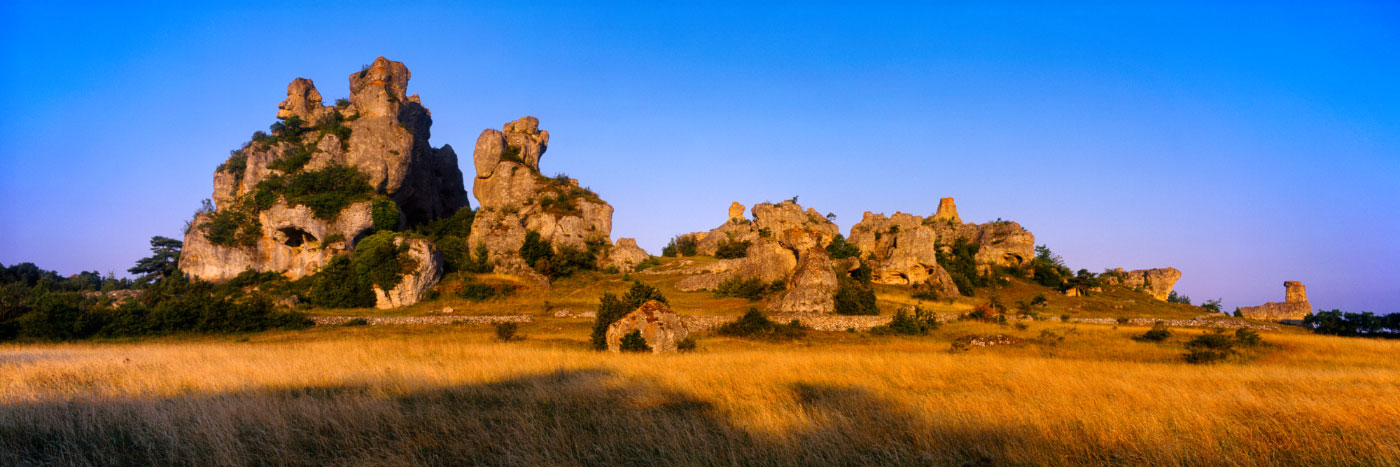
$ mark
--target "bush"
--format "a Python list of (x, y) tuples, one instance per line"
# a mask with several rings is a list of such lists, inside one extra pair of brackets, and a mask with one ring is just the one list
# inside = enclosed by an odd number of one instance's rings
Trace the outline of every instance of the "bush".
[(1152, 329), (1139, 336), (1133, 337), (1133, 339), (1142, 342), (1162, 342), (1169, 338), (1172, 334), (1170, 330), (1164, 323), (1159, 322), (1154, 324)]
[(496, 338), (502, 342), (509, 342), (514, 339), (518, 328), (518, 324), (513, 322), (494, 323)]
[(620, 350), (623, 352), (649, 352), (653, 350), (646, 342), (639, 330), (635, 330), (621, 337)]
[(1344, 336), (1381, 337), (1394, 338), (1400, 337), (1400, 313), (1394, 313), (1383, 316), (1378, 316), (1370, 312), (1344, 312), (1338, 309), (1327, 311), (1320, 311), (1307, 315), (1303, 321), (1305, 327), (1312, 329), (1314, 333)]
[(214, 213), (209, 221), (201, 226), (205, 233), (205, 237), (212, 245), (250, 247), (255, 245), (258, 240), (262, 235), (262, 225), (255, 215), (251, 215), (234, 209), (227, 209)]
[(684, 235), (675, 237), (663, 248), (662, 255), (670, 257), (691, 256), (695, 256), (697, 251), (698, 243), (693, 235)]
[(849, 279), (842, 279), (834, 297), (836, 313), (844, 315), (878, 315), (879, 313), (874, 292), (870, 287), (857, 281)]
[(728, 239), (719, 243), (714, 257), (721, 259), (729, 259), (747, 257), (747, 249), (751, 246), (751, 241), (737, 241), (732, 239)]
[(475, 302), (479, 302), (487, 300), (496, 296), (499, 292), (496, 288), (489, 285), (474, 281), (469, 281), (460, 288), (457, 293), (458, 296)]
[(374, 231), (397, 231), (401, 215), (400, 210), (396, 202), (385, 196), (377, 196), (371, 201), (372, 224)]
[(1262, 345), (1263, 342), (1261, 337), (1258, 332), (1247, 328), (1238, 328), (1235, 332), (1235, 338), (1236, 342), (1243, 346), (1252, 347)]
[(723, 336), (773, 340), (794, 340), (804, 337), (807, 329), (795, 320), (787, 324), (779, 324), (770, 320), (760, 311), (756, 308), (750, 308), (740, 319), (723, 325), (716, 329), (716, 333)]
[(266, 166), (270, 169), (277, 170), (289, 174), (299, 170), (310, 162), (314, 154), (314, 145), (308, 144), (291, 146), (285, 150), (280, 158), (273, 161)]
[(635, 280), (627, 293), (620, 299), (612, 293), (604, 293), (600, 298), (600, 304), (596, 312), (595, 322), (589, 339), (596, 350), (607, 350), (606, 334), (607, 329), (610, 325), (648, 301), (655, 300), (664, 303), (668, 303), (667, 299), (655, 288)]
[(1191, 301), (1190, 297), (1183, 294), (1179, 294), (1173, 290), (1168, 294), (1167, 302), (1187, 305), (1191, 305)]
[(857, 257), (859, 257), (861, 250), (855, 245), (847, 242), (844, 236), (838, 233), (826, 247), (826, 251), (832, 260)]
[(1234, 348), (1236, 341), (1220, 329), (1195, 337), (1184, 345), (1188, 351), (1184, 359), (1189, 363), (1198, 364), (1213, 363), (1227, 359), (1238, 353)]
[(1045, 245), (1037, 245), (1035, 249), (1036, 255), (1030, 263), (1030, 269), (1034, 272), (1033, 280), (1040, 285), (1057, 288), (1061, 287), (1072, 274), (1070, 270), (1063, 262), (1060, 256), (1056, 255)]
[(374, 191), (365, 175), (355, 168), (341, 165), (333, 165), (316, 171), (302, 172), (284, 176), (270, 178), (259, 183), (254, 194), (254, 203), (260, 209), (266, 209), (276, 202), (279, 197), (285, 200), (289, 206), (305, 205), (311, 208), (316, 218), (324, 220), (333, 220), (346, 207), (353, 203), (369, 199)]
[(697, 344), (696, 340), (692, 337), (689, 336), (677, 343), (677, 350), (680, 352), (692, 352), (696, 350)]
[(638, 272), (660, 265), (660, 260), (656, 257), (648, 257), (647, 259), (640, 262), (633, 266), (633, 272)]
[[(541, 266), (540, 262), (552, 260), (554, 255), (552, 245), (537, 232), (533, 231), (527, 231), (524, 241), (519, 251), (520, 254), (525, 263), (535, 268), (538, 273)], [(547, 270), (548, 268), (548, 263), (545, 264)]]
[(903, 310), (896, 311), (889, 324), (873, 327), (870, 332), (879, 335), (899, 334), (904, 335), (927, 335), (933, 330), (937, 329), (940, 325), (932, 313), (916, 307), (912, 315)]
[(340, 324), (340, 326), (348, 327), (367, 326), (369, 325), (368, 320), (362, 317), (357, 317), (359, 318), (354, 318)]
[(962, 295), (973, 296), (976, 288), (988, 286), (988, 278), (978, 275), (975, 257), (980, 248), (978, 244), (966, 239), (960, 238), (952, 247), (949, 252), (945, 252), (940, 247), (937, 256), (938, 262), (949, 274)]
[(355, 274), (349, 257), (342, 255), (333, 258), (315, 274), (309, 277), (310, 285), (307, 296), (308, 301), (314, 305), (329, 308), (360, 308), (371, 307), (375, 305), (375, 297), (371, 289), (363, 285)]
[(751, 301), (757, 301), (767, 294), (785, 289), (785, 285), (781, 279), (767, 284), (756, 278), (744, 278), (735, 276), (721, 282), (713, 292), (715, 297), (728, 297), (745, 298)]

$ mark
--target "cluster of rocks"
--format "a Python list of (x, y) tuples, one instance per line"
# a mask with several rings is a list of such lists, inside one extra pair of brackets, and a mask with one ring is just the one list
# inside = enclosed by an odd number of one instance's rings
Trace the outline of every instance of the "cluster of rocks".
[(1287, 281), (1283, 283), (1286, 290), (1284, 302), (1270, 302), (1257, 306), (1238, 308), (1242, 317), (1256, 320), (1273, 321), (1302, 320), (1312, 312), (1312, 307), (1306, 295), (1305, 286), (1299, 281)]
[(713, 255), (725, 244), (747, 244), (743, 257), (727, 259), (682, 272), (694, 274), (677, 282), (676, 288), (683, 291), (711, 290), (730, 279), (757, 279), (765, 284), (780, 281), (785, 285), (782, 293), (765, 303), (765, 308), (775, 312), (804, 312), (827, 313), (834, 311), (834, 295), (839, 283), (834, 269), (854, 270), (849, 261), (834, 265), (825, 248), (839, 233), (838, 226), (812, 208), (805, 210), (793, 200), (778, 203), (760, 203), (752, 208), (753, 220), (744, 218), (742, 205), (734, 202), (728, 210), (729, 218), (720, 226), (708, 232), (689, 233), (683, 236), (695, 240), (697, 255)]
[[(286, 100), (279, 104), (277, 117), (283, 119), (284, 133), (300, 136), (279, 138), (261, 134), (237, 151), (214, 173), (214, 211), (197, 213), (185, 238), (179, 269), (193, 277), (216, 282), (228, 280), (245, 271), (277, 272), (292, 280), (314, 273), (336, 256), (351, 253), (357, 242), (375, 231), (372, 201), (355, 201), (327, 218), (305, 205), (292, 206), (280, 198), (266, 207), (244, 214), (250, 241), (219, 245), (209, 239), (209, 224), (224, 211), (247, 208), (262, 182), (278, 177), (339, 166), (352, 168), (363, 175), (375, 194), (390, 198), (400, 211), (399, 225), (424, 222), (451, 215), (468, 204), (456, 155), (450, 145), (435, 148), (429, 145), (431, 117), (417, 95), (405, 95), (411, 72), (402, 64), (380, 57), (366, 68), (349, 75), (349, 99), (327, 107), (310, 79), (298, 78), (289, 83)], [(441, 276), (442, 260), (430, 241), (411, 240), (410, 255), (417, 266), (392, 290), (375, 290), (379, 308), (397, 307), (417, 302)], [(291, 164), (284, 159), (301, 156), (307, 159)]]
[(504, 125), (502, 130), (486, 129), (478, 138), (473, 157), (475, 169), (474, 192), (480, 207), (473, 222), (468, 245), (485, 245), (490, 259), (498, 271), (530, 279), (540, 284), (548, 284), (548, 279), (534, 270), (519, 254), (528, 232), (534, 231), (558, 253), (570, 249), (595, 251), (600, 267), (615, 267), (622, 271), (630, 271), (634, 266), (651, 257), (632, 240), (624, 237), (615, 244), (610, 241), (613, 208), (575, 180), (563, 176), (546, 177), (540, 173), (539, 164), (548, 146), (549, 132), (539, 129), (539, 120), (528, 116)]

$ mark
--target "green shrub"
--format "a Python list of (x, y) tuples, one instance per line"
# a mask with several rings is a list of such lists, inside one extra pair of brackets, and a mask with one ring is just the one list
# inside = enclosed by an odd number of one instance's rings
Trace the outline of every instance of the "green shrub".
[(638, 272), (660, 265), (660, 260), (656, 257), (648, 257), (648, 258), (640, 262), (633, 266), (633, 272)]
[(496, 288), (486, 284), (474, 281), (470, 281), (463, 284), (461, 288), (458, 290), (457, 295), (462, 298), (477, 302), (485, 301), (494, 297), (499, 293)]
[(875, 327), (871, 329), (872, 334), (883, 335), (897, 334), (906, 335), (927, 335), (940, 326), (933, 313), (924, 310), (916, 307), (912, 315), (903, 310), (898, 310), (888, 324)]
[(846, 278), (841, 278), (839, 286), (834, 298), (835, 304), (835, 313), (845, 315), (878, 315), (879, 313), (874, 292), (870, 287), (857, 281)]
[(280, 158), (268, 164), (268, 168), (281, 171), (289, 174), (299, 170), (312, 160), (314, 153), (314, 146), (307, 144), (293, 146), (285, 150)]
[(1212, 363), (1224, 360), (1238, 353), (1234, 348), (1237, 342), (1229, 335), (1225, 334), (1223, 329), (1217, 329), (1196, 337), (1184, 344), (1188, 352), (1185, 356), (1185, 360), (1189, 363), (1197, 364)]
[(847, 258), (859, 257), (861, 251), (856, 245), (847, 242), (844, 236), (838, 233), (826, 247), (826, 251), (832, 260)]
[(684, 339), (683, 339), (677, 343), (677, 350), (680, 352), (692, 352), (696, 350), (697, 346), (697, 341), (692, 337), (688, 336)]
[(1072, 274), (1070, 270), (1063, 262), (1062, 258), (1054, 253), (1045, 245), (1037, 245), (1035, 249), (1036, 255), (1030, 263), (1029, 267), (1034, 272), (1033, 280), (1040, 285), (1057, 288), (1061, 287), (1067, 279)]
[(1187, 305), (1191, 305), (1191, 300), (1189, 296), (1183, 294), (1179, 294), (1173, 290), (1168, 294), (1167, 302)]
[(596, 312), (595, 320), (590, 337), (590, 341), (596, 350), (607, 350), (606, 335), (607, 329), (610, 325), (648, 301), (655, 300), (664, 303), (668, 303), (667, 299), (654, 287), (645, 284), (639, 281), (634, 281), (627, 293), (621, 299), (611, 293), (604, 293), (600, 299), (600, 304)]
[(386, 196), (377, 196), (371, 201), (372, 226), (375, 231), (394, 231), (398, 230), (401, 215), (400, 210), (396, 202)]
[(352, 260), (355, 273), (362, 284), (377, 286), (381, 289), (387, 291), (398, 285), (402, 281), (402, 276), (417, 267), (416, 263), (407, 253), (410, 246), (406, 240), (399, 245), (395, 245), (396, 234), (392, 232), (380, 232), (367, 237), (356, 244)]
[(749, 241), (739, 241), (732, 239), (727, 239), (724, 241), (720, 242), (716, 250), (715, 257), (721, 259), (729, 259), (747, 257), (747, 250), (752, 243)]
[(363, 308), (375, 306), (375, 297), (371, 289), (361, 283), (354, 272), (350, 258), (344, 255), (340, 255), (333, 258), (315, 274), (309, 277), (310, 285), (307, 297), (308, 301), (314, 305), (329, 308)]
[(1235, 341), (1242, 346), (1249, 347), (1255, 347), (1263, 344), (1262, 339), (1258, 332), (1247, 328), (1238, 328), (1235, 332)]
[(989, 284), (988, 279), (978, 274), (975, 257), (980, 248), (979, 245), (963, 238), (959, 238), (951, 248), (949, 252), (944, 252), (940, 246), (937, 256), (938, 262), (949, 274), (962, 295), (973, 296), (976, 288), (985, 287)]
[(504, 342), (509, 342), (515, 339), (518, 328), (518, 324), (513, 322), (494, 323), (495, 332), (497, 340)]
[(662, 255), (670, 257), (682, 257), (695, 256), (697, 251), (698, 243), (693, 235), (684, 235), (675, 237), (663, 248)]
[(259, 183), (254, 194), (254, 203), (260, 209), (268, 209), (279, 197), (286, 200), (289, 206), (305, 205), (311, 208), (316, 218), (324, 220), (333, 220), (346, 207), (353, 203), (370, 199), (374, 189), (368, 184), (366, 176), (356, 168), (339, 165), (334, 165), (316, 171), (295, 173), (290, 175), (270, 178)]
[(212, 245), (249, 247), (254, 246), (262, 234), (262, 225), (256, 216), (234, 209), (226, 209), (217, 212), (212, 215), (209, 221), (201, 226), (205, 233), (205, 237)]
[(235, 184), (239, 184), (243, 179), (246, 172), (247, 164), (247, 155), (240, 152), (234, 152), (229, 159), (218, 167), (217, 170), (235, 175)]
[(805, 336), (807, 328), (796, 320), (786, 324), (779, 324), (770, 320), (760, 311), (756, 308), (750, 308), (741, 318), (733, 322), (727, 323), (717, 328), (716, 333), (724, 336), (773, 340), (790, 340), (799, 339)]
[(1170, 337), (1172, 333), (1164, 323), (1159, 322), (1154, 324), (1152, 329), (1139, 336), (1133, 337), (1133, 339), (1142, 342), (1160, 342), (1164, 341)]
[(653, 349), (647, 343), (641, 334), (639, 330), (635, 330), (623, 336), (620, 341), (620, 350), (623, 352), (649, 352)]
[(721, 282), (712, 293), (716, 297), (726, 297), (745, 298), (751, 301), (758, 301), (766, 294), (785, 288), (785, 284), (780, 280), (773, 283), (765, 283), (756, 278), (746, 278), (734, 276)]
[(532, 231), (527, 231), (524, 241), (519, 251), (520, 255), (526, 264), (530, 265), (535, 268), (538, 273), (541, 268), (540, 262), (550, 260), (554, 257), (554, 252), (550, 242), (544, 240), (538, 232)]

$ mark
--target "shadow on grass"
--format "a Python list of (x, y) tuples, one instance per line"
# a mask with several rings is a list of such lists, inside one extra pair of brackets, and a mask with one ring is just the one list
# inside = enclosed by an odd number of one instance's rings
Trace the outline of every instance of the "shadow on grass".
[(230, 393), (116, 401), (72, 401), (0, 405), (0, 465), (465, 465), (787, 465), (996, 464), (1026, 462), (1012, 452), (1030, 445), (1045, 449), (1056, 443), (1003, 427), (973, 427), (938, 418), (938, 414), (918, 414), (859, 388), (797, 384), (790, 388), (798, 407), (784, 407), (801, 426), (779, 434), (752, 434), (710, 403), (642, 381), (627, 380), (601, 369), (540, 374), (495, 383), (418, 389), (387, 385), (355, 385), (262, 389)]

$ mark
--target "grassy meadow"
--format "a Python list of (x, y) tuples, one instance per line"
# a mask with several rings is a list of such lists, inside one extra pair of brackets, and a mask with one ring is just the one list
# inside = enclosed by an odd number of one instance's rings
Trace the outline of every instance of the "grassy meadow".
[[(226, 337), (186, 337), (124, 342), (0, 345), (0, 465), (83, 464), (174, 465), (480, 464), (495, 465), (1119, 464), (1394, 465), (1400, 462), (1400, 342), (1310, 335), (1296, 330), (1263, 333), (1266, 344), (1222, 365), (1183, 364), (1181, 343), (1201, 330), (1179, 330), (1163, 344), (1132, 341), (1147, 328), (1032, 322), (1026, 328), (977, 322), (951, 322), (925, 337), (895, 337), (846, 332), (814, 332), (802, 341), (778, 343), (703, 336), (695, 353), (671, 355), (602, 354), (586, 349), (588, 320), (540, 318), (522, 328), (523, 340), (496, 343), (491, 326), (340, 326)], [(950, 352), (952, 339), (966, 334), (999, 334), (1022, 338), (1021, 344)]]

